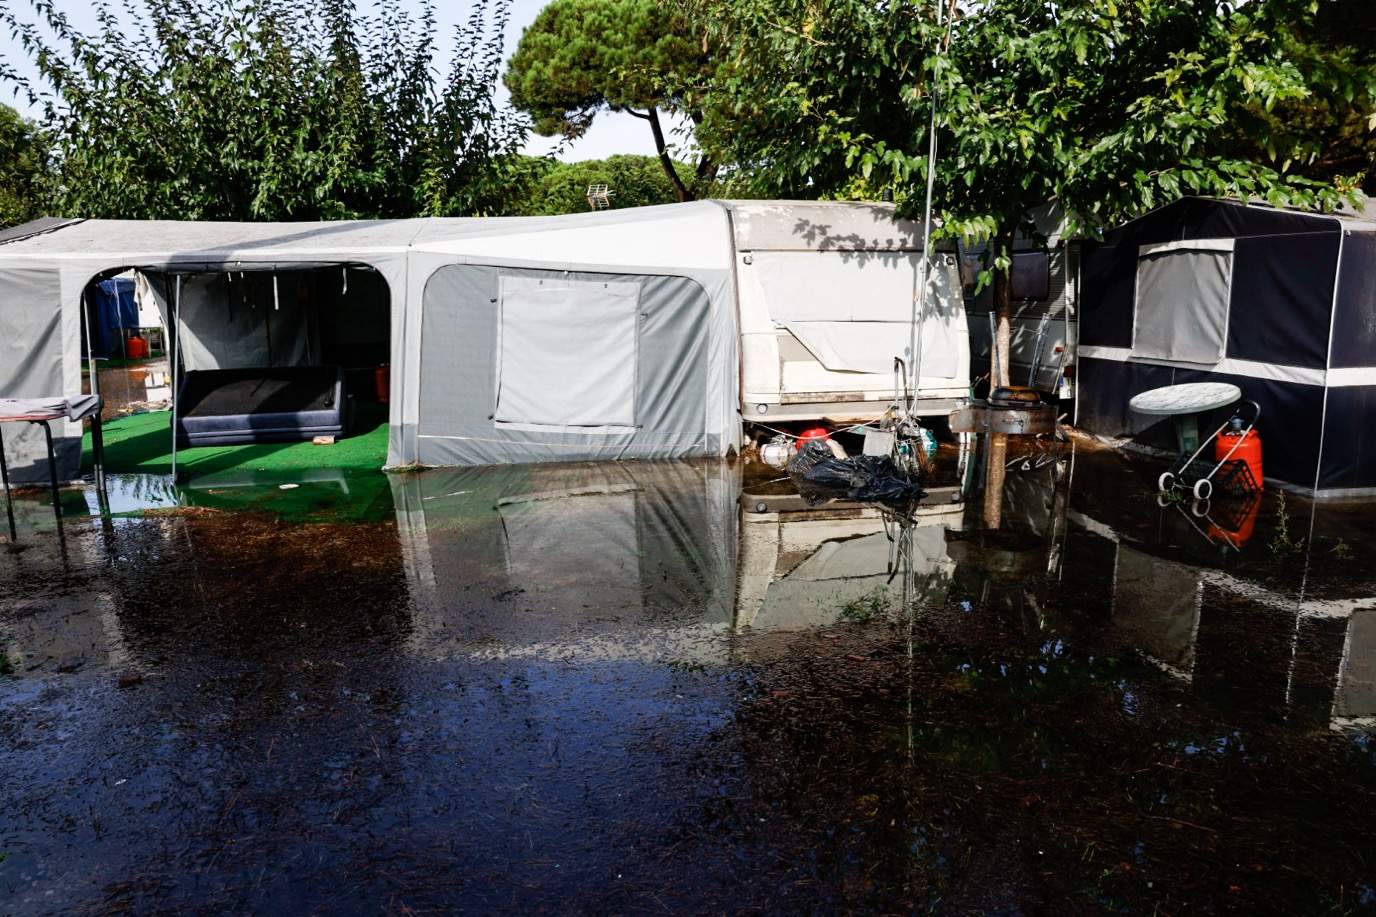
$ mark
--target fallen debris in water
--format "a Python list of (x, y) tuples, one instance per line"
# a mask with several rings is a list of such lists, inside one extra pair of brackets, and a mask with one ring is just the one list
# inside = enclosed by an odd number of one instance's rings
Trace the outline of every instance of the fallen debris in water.
[(898, 467), (890, 456), (863, 455), (839, 459), (826, 441), (812, 440), (803, 444), (786, 468), (805, 500), (812, 506), (834, 499), (841, 498), (862, 502), (877, 502), (893, 505), (905, 504), (920, 497), (923, 493), (920, 478)]

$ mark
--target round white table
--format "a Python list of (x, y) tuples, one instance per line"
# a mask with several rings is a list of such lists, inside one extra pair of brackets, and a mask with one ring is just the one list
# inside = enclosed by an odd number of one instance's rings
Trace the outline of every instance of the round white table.
[(1181, 453), (1192, 453), (1199, 448), (1198, 421), (1199, 414), (1231, 405), (1241, 399), (1241, 391), (1236, 385), (1218, 382), (1204, 382), (1172, 385), (1143, 392), (1133, 397), (1129, 403), (1130, 409), (1138, 413), (1150, 415), (1172, 416), (1175, 420), (1178, 443)]

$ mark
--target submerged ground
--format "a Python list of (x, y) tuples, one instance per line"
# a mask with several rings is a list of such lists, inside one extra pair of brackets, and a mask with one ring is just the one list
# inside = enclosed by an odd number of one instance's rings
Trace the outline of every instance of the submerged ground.
[[(1376, 906), (1376, 549), (1370, 508), (1268, 498), (1258, 507), (1157, 505), (1152, 464), (1097, 450), (1014, 445), (997, 499), (948, 504), (944, 493), (908, 521), (834, 506), (794, 510), (766, 495), (786, 491), (769, 470), (722, 463), (548, 466), (304, 477), (297, 482), (116, 480), (115, 511), (177, 507), (105, 520), (68, 518), (61, 540), (40, 497), (20, 501), (19, 542), (0, 545), (0, 913), (216, 911), (753, 912), (1144, 913), (1358, 911)], [(955, 455), (942, 453), (943, 475), (953, 481)], [(68, 496), (73, 515), (94, 498)]]

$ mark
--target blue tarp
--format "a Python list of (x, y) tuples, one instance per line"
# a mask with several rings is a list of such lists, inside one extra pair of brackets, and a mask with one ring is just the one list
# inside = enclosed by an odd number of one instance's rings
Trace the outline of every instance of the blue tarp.
[(92, 348), (96, 356), (114, 358), (124, 357), (123, 342), (130, 332), (138, 327), (138, 308), (134, 294), (134, 281), (123, 278), (115, 278), (99, 282), (96, 294)]

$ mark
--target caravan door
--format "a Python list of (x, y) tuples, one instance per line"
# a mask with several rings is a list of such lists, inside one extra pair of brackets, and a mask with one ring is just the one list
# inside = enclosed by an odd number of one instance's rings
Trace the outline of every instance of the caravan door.
[[(841, 422), (877, 419), (893, 401), (902, 376), (895, 372), (895, 358), (906, 358), (913, 334), (911, 316), (918, 287), (922, 240), (916, 224), (893, 220), (893, 207), (869, 203), (732, 203), (742, 338), (742, 411), (745, 419), (763, 422), (824, 419)], [(955, 252), (936, 252), (932, 257), (925, 319), (918, 326), (919, 411), (929, 415), (944, 415), (967, 393), (969, 382), (968, 332)]]

